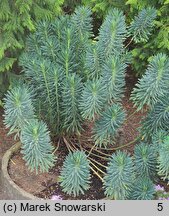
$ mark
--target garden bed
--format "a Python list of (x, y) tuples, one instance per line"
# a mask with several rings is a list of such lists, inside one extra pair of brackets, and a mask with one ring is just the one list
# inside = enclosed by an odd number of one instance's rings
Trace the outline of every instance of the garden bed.
[[(35, 172), (30, 172), (26, 166), (25, 167), (25, 162), (22, 158), (22, 154), (20, 152), (13, 155), (10, 161), (8, 169), (10, 176), (15, 183), (26, 191), (38, 197), (45, 199), (50, 199), (54, 195), (60, 195), (64, 199), (78, 199), (76, 200), (82, 199), (87, 200), (85, 199), (95, 200), (104, 198), (104, 193), (101, 180), (95, 175), (92, 176), (90, 189), (83, 195), (78, 196), (74, 198), (74, 197), (68, 195), (63, 192), (58, 182), (58, 176), (60, 175), (60, 171), (62, 167), (65, 156), (69, 153), (64, 142), (62, 141), (59, 146), (59, 148), (57, 151), (57, 161), (54, 167), (48, 173), (38, 174), (37, 176)], [(129, 143), (134, 140), (138, 135), (137, 127), (139, 127), (139, 123), (141, 119), (145, 114), (137, 111), (132, 117), (127, 120), (123, 126), (122, 131), (123, 133), (121, 138), (120, 136), (120, 141), (122, 145)], [(132, 77), (127, 75), (127, 87), (126, 91), (125, 96), (122, 103), (127, 113), (127, 117), (128, 117), (135, 112), (135, 108), (133, 108), (133, 104), (128, 99), (132, 88), (136, 80)], [(89, 141), (87, 141), (86, 137), (90, 137), (91, 130), (92, 124), (87, 124), (85, 132), (81, 135), (81, 144), (87, 151), (87, 146), (93, 144)], [(122, 149), (126, 150), (132, 154), (133, 153), (134, 143)], [(120, 147), (118, 139), (117, 142), (113, 147)], [(111, 154), (114, 152), (103, 151), (102, 152)], [(76, 139), (72, 138), (72, 142), (76, 143)], [(107, 163), (99, 159), (98, 162), (103, 163)], [(55, 141), (55, 148), (57, 145), (57, 141)]]
[[(15, 134), (21, 144), (16, 144), (7, 151), (2, 160), (2, 184), (5, 190), (12, 199), (60, 199), (101, 199), (105, 198), (119, 200), (136, 200), (169, 199), (168, 187), (169, 169), (168, 157), (169, 153), (169, 102), (168, 98), (169, 90), (168, 82), (169, 78), (169, 57), (164, 53), (148, 52), (145, 57), (139, 47), (149, 49), (150, 45), (158, 18), (158, 10), (154, 7), (141, 8), (134, 17), (128, 15), (126, 9), (120, 10), (115, 7), (109, 10), (100, 24), (99, 30), (95, 23), (93, 11), (88, 7), (82, 5), (74, 9), (70, 15), (63, 14), (55, 19), (47, 20), (37, 23), (36, 28), (25, 40), (25, 48), (16, 63), (18, 74), (10, 78), (10, 87), (2, 102), (4, 109), (4, 125), (9, 130), (9, 134)], [(8, 63), (2, 70), (8, 70), (17, 59), (14, 52), (8, 55), (15, 58), (8, 58)], [(130, 72), (131, 68), (135, 70), (135, 74), (143, 76), (138, 80)], [(22, 77), (18, 75), (22, 70)]]
[[(50, 169), (49, 173), (44, 173), (36, 175), (36, 173), (29, 170), (25, 164), (22, 154), (18, 151), (11, 154), (11, 158), (8, 158), (9, 163), (7, 167), (9, 175), (9, 177), (4, 179), (5, 184), (5, 188), (8, 189), (9, 194), (10, 198), (15, 199), (22, 199), (19, 197), (23, 197), (23, 199), (36, 199), (40, 198), (45, 199), (51, 199), (53, 195), (59, 195), (62, 199), (67, 200), (75, 199), (80, 200), (80, 199), (85, 200), (89, 199), (97, 200), (105, 198), (101, 180), (95, 175), (92, 175), (91, 186), (89, 190), (83, 195), (75, 197), (70, 196), (63, 192), (58, 181), (58, 177), (60, 173), (65, 157), (68, 153), (68, 150), (65, 144), (62, 140), (57, 151), (57, 155), (58, 159), (54, 167)], [(129, 99), (131, 90), (135, 82), (135, 78), (131, 75), (127, 75), (126, 82), (127, 80), (127, 86), (125, 95), (122, 102), (123, 106), (127, 113), (127, 120), (122, 128), (122, 136), (120, 141), (121, 143), (119, 146), (119, 139), (113, 148), (120, 148), (120, 146), (129, 143), (134, 140), (138, 135), (138, 128), (140, 124), (141, 119), (144, 117), (145, 113), (141, 112), (135, 112), (135, 107), (134, 109), (132, 103)], [(85, 125), (85, 131), (81, 137), (81, 145), (87, 150), (87, 145), (92, 145), (91, 141), (87, 141), (86, 138), (91, 136), (91, 131), (92, 123)], [(133, 150), (136, 143), (134, 142), (129, 145), (122, 148), (122, 150), (126, 150), (133, 155)], [(164, 187), (166, 192), (169, 192), (169, 186), (167, 186), (167, 182), (159, 181), (158, 183)], [(7, 140), (8, 139), (4, 128), (4, 133), (2, 134), (2, 138)], [(73, 136), (71, 140), (75, 145), (77, 140)], [(58, 143), (56, 139), (54, 142), (54, 146), (57, 147)], [(101, 152), (108, 153), (112, 153), (115, 151), (103, 151)], [(106, 162), (99, 159), (98, 162), (104, 164)], [(9, 184), (13, 189), (9, 188)], [(13, 195), (10, 191), (14, 191)], [(1, 148), (4, 146), (2, 143)]]

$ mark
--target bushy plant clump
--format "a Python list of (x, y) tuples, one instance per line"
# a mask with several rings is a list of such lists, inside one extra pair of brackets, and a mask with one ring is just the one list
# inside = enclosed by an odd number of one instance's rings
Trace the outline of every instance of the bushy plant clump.
[(23, 158), (25, 159), (26, 163), (31, 170), (36, 170), (37, 174), (39, 170), (42, 172), (48, 171), (54, 164), (55, 160), (55, 156), (52, 154), (53, 148), (51, 144), (51, 140), (49, 135), (49, 131), (46, 124), (42, 121), (39, 121), (36, 119), (35, 110), (33, 106), (33, 99), (34, 95), (32, 90), (26, 85), (22, 83), (17, 86), (13, 88), (6, 94), (5, 103), (5, 115), (4, 122), (7, 128), (10, 128), (9, 133), (16, 133), (20, 138), (22, 144), (22, 148)]
[[(60, 176), (60, 183), (63, 191), (70, 195), (77, 196), (90, 188), (90, 170), (102, 180), (106, 196), (113, 199), (154, 199), (154, 183), (157, 178), (157, 173), (168, 178), (168, 167), (165, 158), (167, 148), (167, 143), (160, 140), (160, 130), (167, 132), (168, 112), (168, 68), (169, 60), (167, 55), (161, 53), (154, 56), (148, 66), (145, 74), (138, 82), (132, 93), (131, 99), (137, 110), (143, 110), (146, 105), (148, 113), (142, 123), (140, 130), (139, 144), (135, 147), (133, 156), (121, 151), (107, 154), (102, 151), (111, 149), (126, 119), (126, 114), (121, 102), (125, 91), (125, 72), (131, 56), (124, 45), (128, 37), (127, 28), (134, 37), (135, 42), (148, 40), (152, 30), (156, 9), (150, 7), (142, 11), (135, 17), (130, 26), (127, 26), (123, 12), (116, 8), (111, 8), (99, 30), (99, 36), (95, 39), (92, 32), (92, 14), (90, 9), (86, 7), (78, 7), (72, 15), (61, 16), (52, 22), (44, 21), (37, 24), (37, 30), (27, 38), (26, 48), (20, 59), (20, 65), (23, 69), (24, 83), (20, 84), (8, 91), (5, 101), (5, 124), (13, 132), (18, 132), (22, 143), (22, 151), (27, 164), (32, 169), (46, 171), (53, 166), (55, 160), (49, 134), (51, 130), (51, 136), (55, 136), (65, 144), (70, 152), (66, 158)], [(81, 145), (80, 138), (87, 121), (92, 124), (91, 130), (90, 145), (86, 148)], [(145, 13), (147, 17), (146, 26), (141, 21)], [(72, 136), (76, 140), (74, 144), (68, 143)], [(103, 164), (96, 160), (96, 157), (105, 159)], [(93, 153), (93, 151), (102, 154), (106, 157)], [(159, 145), (163, 147), (160, 151)]]
[[(92, 40), (92, 26), (91, 11), (87, 8), (81, 7), (76, 9), (72, 16), (64, 16), (59, 18), (53, 22), (42, 22), (37, 27), (38, 30), (28, 38), (27, 47), (20, 60), (20, 64), (23, 68), (26, 79), (29, 79), (29, 85), (34, 86), (35, 94), (40, 94), (34, 103), (38, 114), (42, 115), (49, 125), (51, 132), (58, 135), (81, 134), (84, 119), (95, 120), (97, 115), (96, 129), (93, 130), (93, 136), (100, 146), (109, 141), (106, 141), (107, 138), (111, 139), (117, 132), (124, 122), (125, 116), (123, 109), (120, 105), (116, 105), (116, 102), (121, 100), (124, 92), (125, 80), (124, 81), (126, 67), (127, 65), (123, 58), (123, 44), (125, 37), (126, 29), (125, 18), (123, 14), (116, 9), (112, 10), (107, 17), (100, 30), (100, 34), (98, 40)], [(107, 121), (107, 129), (100, 134), (98, 125)], [(111, 25), (111, 19), (113, 23), (113, 27), (108, 33), (107, 30)], [(112, 32), (115, 32), (115, 37), (111, 37)], [(115, 22), (116, 18), (118, 21), (118, 26)], [(113, 102), (115, 105), (108, 104)], [(92, 54), (92, 58), (88, 57)]]
[[(131, 66), (138, 77), (144, 74), (146, 66), (151, 59), (153, 55), (155, 55), (159, 52), (165, 53), (167, 54), (169, 50), (169, 29), (168, 25), (169, 21), (169, 4), (168, 0), (163, 0), (155, 1), (145, 0), (141, 1), (137, 0), (113, 0), (109, 1), (105, 0), (83, 0), (79, 1), (77, 0), (73, 0), (69, 6), (69, 10), (73, 10), (77, 5), (82, 4), (91, 8), (95, 16), (96, 22), (100, 22), (104, 18), (105, 18), (110, 8), (115, 7), (120, 9), (124, 11), (127, 15), (126, 19), (128, 24), (136, 17), (140, 18), (137, 21), (137, 26), (133, 22), (132, 28), (132, 32), (131, 36), (130, 47), (133, 48), (133, 41), (138, 40), (139, 42), (134, 44), (134, 48), (131, 52), (133, 57)], [(153, 23), (152, 34), (147, 37), (143, 32), (141, 29), (144, 28), (146, 32)], [(137, 34), (137, 31), (134, 31), (133, 27), (137, 28), (139, 33), (140, 29), (142, 31), (135, 38), (135, 34)], [(64, 3), (65, 6), (68, 6), (70, 0), (65, 0)], [(152, 11), (152, 7), (156, 7), (156, 12)], [(151, 22), (154, 16), (156, 16), (155, 22)], [(149, 10), (145, 10), (145, 8), (149, 8)]]

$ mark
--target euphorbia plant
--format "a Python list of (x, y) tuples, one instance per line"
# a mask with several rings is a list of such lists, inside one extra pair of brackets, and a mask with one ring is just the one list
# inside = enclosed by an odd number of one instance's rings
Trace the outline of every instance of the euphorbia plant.
[[(120, 151), (113, 155), (104, 153), (103, 157), (92, 152), (95, 149), (102, 153), (102, 149), (107, 149), (116, 142), (117, 135), (125, 120), (126, 114), (121, 102), (125, 89), (125, 72), (130, 59), (130, 56), (125, 45), (125, 41), (130, 33), (130, 35), (136, 42), (147, 37), (152, 29), (155, 9), (151, 8), (152, 13), (150, 13), (150, 8), (144, 10), (148, 20), (144, 23), (139, 22), (140, 14), (133, 21), (130, 27), (126, 26), (125, 17), (122, 12), (114, 8), (108, 14), (100, 29), (99, 35), (96, 39), (92, 33), (92, 21), (90, 9), (85, 7), (78, 7), (72, 16), (62, 16), (51, 22), (42, 22), (37, 25), (37, 31), (27, 39), (27, 47), (20, 59), (20, 65), (22, 66), (25, 79), (19, 84), (7, 93), (5, 101), (5, 122), (6, 126), (11, 128), (10, 131), (17, 131), (20, 137), (22, 144), (22, 151), (27, 164), (33, 169), (44, 171), (48, 170), (53, 165), (55, 160), (47, 127), (51, 130), (51, 136), (56, 136), (65, 143), (70, 153), (66, 158), (59, 179), (64, 192), (76, 196), (89, 188), (90, 184), (90, 171), (97, 175), (104, 183), (105, 195), (111, 198), (118, 199), (152, 199), (154, 192), (153, 186), (154, 172), (156, 165), (157, 153), (156, 149), (143, 143), (136, 147), (135, 152), (132, 158), (128, 153)], [(92, 128), (91, 145), (86, 148), (80, 144), (81, 135), (85, 128), (83, 123), (87, 121), (92, 122), (93, 126)], [(139, 90), (134, 90), (132, 97), (136, 106), (140, 107), (146, 103)], [(166, 58), (162, 54), (153, 58), (158, 58), (162, 68), (165, 64)], [(105, 161), (109, 160), (108, 165), (104, 165), (95, 159), (102, 157)], [(73, 145), (69, 141), (71, 137), (75, 137)], [(137, 189), (137, 181), (140, 185), (137, 193), (133, 192)], [(146, 172), (144, 176), (138, 171)], [(153, 69), (155, 75), (157, 67)], [(151, 109), (155, 109), (154, 102)], [(143, 130), (146, 124), (147, 123), (143, 123)], [(136, 182), (132, 186), (131, 182)]]

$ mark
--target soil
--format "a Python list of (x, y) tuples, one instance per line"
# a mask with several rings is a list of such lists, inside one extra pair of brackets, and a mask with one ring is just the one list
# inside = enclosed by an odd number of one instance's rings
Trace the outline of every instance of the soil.
[(14, 155), (11, 161), (9, 168), (9, 173), (12, 178), (18, 185), (34, 195), (45, 199), (50, 199), (52, 195), (60, 195), (62, 199), (67, 200), (75, 199), (80, 200), (87, 200), (87, 199), (91, 200), (95, 200), (104, 198), (104, 192), (102, 189), (102, 185), (100, 180), (95, 176), (92, 177), (91, 182), (91, 188), (83, 195), (81, 195), (77, 197), (73, 197), (68, 195), (63, 192), (58, 182), (58, 177), (62, 167), (64, 159), (68, 152), (64, 144), (57, 152), (57, 156), (58, 158), (55, 167), (52, 168), (49, 172), (50, 173), (45, 173), (36, 175), (36, 173), (34, 172), (30, 172), (25, 165), (25, 163), (22, 157), (21, 153)]

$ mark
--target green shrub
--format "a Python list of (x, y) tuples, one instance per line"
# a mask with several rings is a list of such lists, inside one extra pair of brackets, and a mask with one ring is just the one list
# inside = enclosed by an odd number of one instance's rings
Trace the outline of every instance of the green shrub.
[[(144, 72), (147, 64), (151, 59), (151, 57), (157, 53), (161, 52), (167, 54), (169, 50), (169, 30), (168, 26), (169, 18), (168, 14), (169, 8), (168, 2), (165, 0), (155, 1), (151, 1), (147, 0), (141, 1), (136, 0), (132, 1), (128, 0), (127, 2), (130, 6), (130, 12), (128, 12), (128, 13), (131, 18), (141, 10), (144, 8), (149, 7), (155, 7), (157, 10), (157, 17), (155, 23), (154, 21), (154, 26), (152, 34), (149, 39), (149, 41), (145, 43), (146, 42), (137, 43), (133, 50), (132, 49), (133, 58), (132, 63), (132, 67), (138, 76), (142, 75)], [(140, 62), (139, 64), (137, 63)]]
[[(63, 0), (54, 1), (52, 0), (47, 1), (47, 0), (43, 1), (37, 0), (32, 1), (32, 0), (27, 1), (21, 0), (12, 1), (8, 0), (0, 0), (0, 6), (1, 10), (0, 15), (0, 61), (0, 90), (3, 94), (6, 88), (4, 87), (7, 85), (13, 75), (11, 75), (10, 71), (13, 66), (13, 73), (16, 66), (14, 63), (17, 63), (18, 58), (22, 50), (25, 46), (25, 36), (30, 32), (34, 31), (36, 27), (36, 23), (37, 21), (46, 19), (50, 20), (57, 16), (62, 11), (61, 6), (63, 4)], [(7, 74), (1, 73), (5, 71), (9, 72)], [(8, 78), (8, 82), (7, 81)]]
[[(93, 1), (87, 0), (81, 0), (81, 3), (92, 8), (92, 10), (97, 16), (102, 18), (106, 16), (110, 9), (111, 8), (115, 7), (121, 9), (121, 10), (125, 10), (126, 9), (126, 5), (125, 4), (126, 0), (114, 0), (110, 1), (104, 0), (91, 0)], [(75, 4), (78, 4), (78, 1), (76, 1), (77, 3)], [(64, 1), (67, 2), (67, 1), (68, 0)]]

